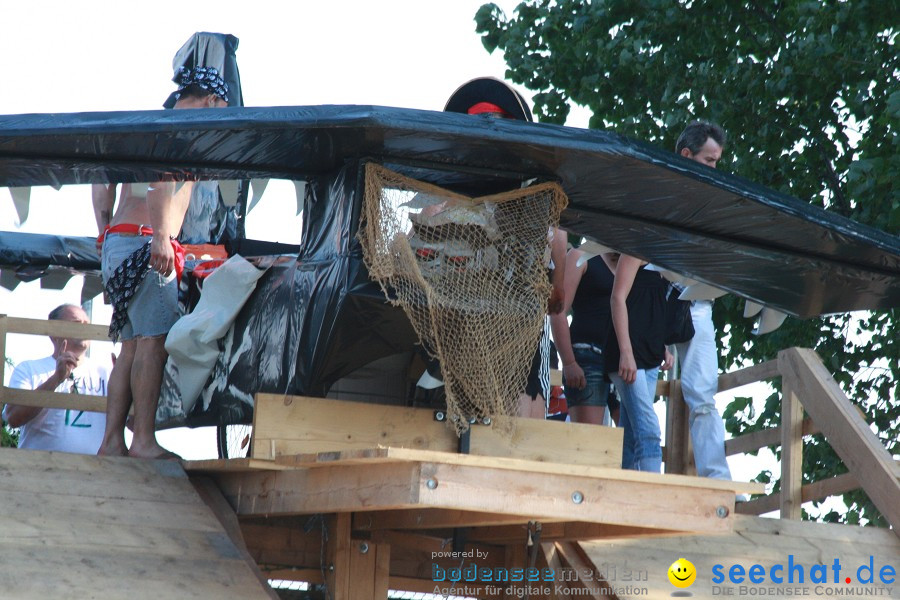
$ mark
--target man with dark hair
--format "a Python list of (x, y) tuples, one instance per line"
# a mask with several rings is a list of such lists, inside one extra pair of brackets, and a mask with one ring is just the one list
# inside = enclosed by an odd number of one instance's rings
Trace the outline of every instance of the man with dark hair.
[[(715, 396), (718, 385), (718, 366), (715, 330), (712, 318), (712, 300), (697, 300), (692, 302), (691, 313), (695, 334), (690, 341), (676, 345), (678, 357), (681, 367), (681, 380), (684, 399), (689, 408), (689, 423), (697, 475), (721, 479), (732, 479), (724, 448), (724, 425), (715, 403)], [(695, 120), (687, 126), (677, 140), (676, 150), (681, 156), (713, 168), (721, 158), (726, 140), (725, 130), (714, 124)]]
[[(98, 239), (105, 289), (114, 307), (109, 336), (114, 341), (122, 341), (122, 348), (110, 377), (106, 430), (99, 454), (151, 458), (180, 458), (159, 445), (155, 437), (156, 415), (167, 354), (164, 346), (167, 333), (180, 315), (178, 304), (178, 282), (184, 262), (183, 250), (176, 238), (182, 230), (194, 190), (208, 182), (193, 183), (158, 182), (148, 185), (123, 184), (116, 213), (112, 212), (116, 197), (116, 185), (94, 185), (92, 190), (95, 215), (101, 234)], [(176, 109), (216, 108), (228, 106), (231, 90), (220, 73), (233, 67), (237, 38), (220, 34), (197, 33), (176, 53), (174, 81), (178, 86), (163, 106)], [(134, 407), (132, 445), (127, 448), (124, 435), (126, 420), (132, 403)], [(207, 210), (201, 208), (199, 217), (187, 220), (208, 220)], [(218, 191), (214, 189), (214, 202), (218, 202)]]
[[(89, 454), (96, 453), (102, 441), (106, 419), (102, 413), (7, 404), (3, 410), (3, 416), (11, 426), (20, 428), (19, 448), (23, 448)], [(89, 341), (70, 338), (51, 337), (53, 351), (51, 355), (39, 360), (24, 361), (15, 368), (10, 379), (10, 388), (64, 392), (91, 395), (105, 395), (107, 391), (107, 372), (105, 368), (89, 361), (85, 355), (89, 347)], [(88, 316), (81, 307), (70, 304), (63, 304), (49, 313), (48, 320), (89, 323)]]

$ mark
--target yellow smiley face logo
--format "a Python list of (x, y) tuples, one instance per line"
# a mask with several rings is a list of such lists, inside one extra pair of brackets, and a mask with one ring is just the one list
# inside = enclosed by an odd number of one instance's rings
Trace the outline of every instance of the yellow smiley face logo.
[(668, 577), (673, 586), (680, 588), (686, 588), (692, 585), (695, 581), (697, 572), (693, 564), (684, 558), (680, 558), (668, 568)]

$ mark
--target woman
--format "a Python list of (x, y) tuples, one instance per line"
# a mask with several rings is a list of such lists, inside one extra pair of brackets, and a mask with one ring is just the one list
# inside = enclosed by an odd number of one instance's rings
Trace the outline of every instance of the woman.
[[(599, 255), (578, 264), (584, 253), (578, 249), (571, 249), (565, 260), (564, 294), (565, 302), (563, 311), (550, 317), (554, 340), (561, 358), (566, 402), (571, 420), (578, 423), (609, 424), (610, 420), (605, 414), (610, 404), (609, 391), (610, 384), (605, 375), (603, 347), (607, 339), (610, 326), (610, 296), (613, 285), (613, 274)], [(567, 322), (566, 314), (571, 310), (571, 324)]]
[(665, 299), (666, 283), (658, 273), (646, 269), (647, 262), (627, 255), (604, 255), (604, 259), (615, 274), (610, 301), (613, 328), (605, 348), (607, 373), (616, 386), (621, 403), (620, 422), (624, 428), (623, 468), (659, 473), (661, 466), (661, 437), (659, 421), (653, 407), (660, 364), (666, 369), (671, 368), (672, 358), (664, 346), (666, 320), (665, 313)]

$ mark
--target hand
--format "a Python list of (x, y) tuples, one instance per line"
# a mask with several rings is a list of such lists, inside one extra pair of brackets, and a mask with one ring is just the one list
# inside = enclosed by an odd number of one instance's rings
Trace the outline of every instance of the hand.
[(626, 384), (631, 384), (635, 382), (637, 369), (633, 354), (629, 352), (630, 353), (621, 353), (618, 374)]
[(675, 358), (669, 351), (667, 347), (665, 350), (665, 357), (661, 367), (665, 371), (669, 370), (674, 366), (674, 362)]
[(157, 272), (162, 276), (167, 277), (174, 271), (175, 259), (174, 251), (168, 236), (160, 235), (154, 233), (151, 243), (151, 253), (149, 265), (151, 269)]
[(586, 388), (586, 379), (583, 370), (577, 362), (573, 362), (563, 366), (563, 373), (565, 385), (580, 390)]
[(77, 366), (78, 362), (78, 358), (74, 353), (67, 351), (67, 340), (63, 340), (62, 343), (59, 355), (56, 360), (56, 367), (55, 374), (59, 383), (63, 382), (70, 376), (72, 372)]
[(548, 302), (547, 314), (558, 314), (563, 310), (564, 304), (564, 291), (553, 285)]

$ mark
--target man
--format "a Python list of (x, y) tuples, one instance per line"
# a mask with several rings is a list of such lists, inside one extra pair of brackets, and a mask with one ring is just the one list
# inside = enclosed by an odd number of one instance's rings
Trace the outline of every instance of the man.
[[(697, 472), (700, 476), (731, 480), (731, 474), (726, 459), (724, 447), (724, 424), (715, 403), (718, 381), (718, 365), (715, 332), (712, 316), (712, 301), (708, 300), (692, 301), (691, 313), (695, 334), (690, 341), (675, 345), (681, 365), (681, 381), (684, 398), (689, 408), (689, 424)], [(687, 126), (676, 141), (676, 152), (682, 156), (715, 169), (722, 155), (726, 140), (724, 129), (714, 124), (694, 120)]]
[[(122, 349), (110, 376), (106, 429), (98, 454), (150, 458), (180, 458), (158, 445), (155, 434), (155, 420), (167, 354), (164, 346), (166, 334), (179, 317), (176, 273), (184, 263), (180, 245), (174, 240), (181, 229), (193, 189), (193, 183), (158, 182), (149, 186), (145, 195), (138, 185), (123, 185), (118, 208), (110, 220), (116, 192), (116, 185), (94, 185), (92, 190), (95, 214), (101, 233), (98, 243), (102, 245), (101, 259), (104, 283), (114, 307), (110, 336), (114, 341), (122, 340)], [(175, 78), (180, 88), (175, 94), (174, 109), (211, 108), (228, 106), (228, 86), (214, 67), (195, 66), (190, 68), (180, 67)], [(127, 416), (133, 403), (134, 408), (132, 445), (126, 446), (124, 432)]]
[[(3, 410), (3, 416), (12, 427), (20, 428), (19, 448), (24, 448), (87, 454), (96, 453), (102, 441), (106, 418), (102, 413), (89, 412), (67, 409), (55, 409), (7, 404)], [(51, 355), (41, 359), (21, 362), (11, 374), (9, 388), (39, 390), (103, 396), (107, 391), (107, 373), (105, 368), (89, 361), (85, 355), (89, 347), (89, 342), (81, 339), (50, 337), (54, 349)], [(64, 304), (50, 312), (48, 320), (89, 323), (88, 316), (80, 306)]]

